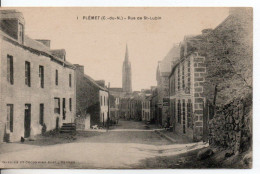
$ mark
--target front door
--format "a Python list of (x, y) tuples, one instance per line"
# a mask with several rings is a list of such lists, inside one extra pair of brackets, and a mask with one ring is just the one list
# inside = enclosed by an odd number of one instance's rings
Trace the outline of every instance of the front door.
[(25, 104), (25, 110), (24, 125), (24, 137), (26, 138), (30, 136), (31, 126), (31, 105), (29, 104)]
[(62, 109), (63, 113), (63, 120), (67, 119), (66, 118), (66, 100), (67, 99), (63, 98), (63, 106), (62, 104), (63, 111)]

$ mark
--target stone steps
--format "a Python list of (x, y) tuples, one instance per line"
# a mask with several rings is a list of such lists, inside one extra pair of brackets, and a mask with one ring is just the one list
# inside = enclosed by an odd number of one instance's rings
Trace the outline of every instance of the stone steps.
[(60, 130), (60, 133), (75, 133), (76, 131), (76, 124), (74, 123), (63, 123), (63, 124)]

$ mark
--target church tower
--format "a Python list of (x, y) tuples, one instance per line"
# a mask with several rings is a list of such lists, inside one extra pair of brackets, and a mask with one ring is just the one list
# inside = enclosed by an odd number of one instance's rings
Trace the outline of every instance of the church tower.
[(129, 61), (128, 48), (126, 44), (125, 60), (124, 58), (122, 73), (122, 87), (124, 92), (132, 92), (132, 87), (131, 72), (131, 63)]

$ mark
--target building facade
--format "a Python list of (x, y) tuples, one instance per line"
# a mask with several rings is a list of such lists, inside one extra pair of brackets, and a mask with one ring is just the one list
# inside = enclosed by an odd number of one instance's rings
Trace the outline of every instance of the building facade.
[(75, 63), (76, 71), (76, 101), (77, 129), (89, 129), (94, 125), (102, 126), (102, 127), (106, 125), (107, 120), (108, 116), (108, 97), (108, 93), (107, 89), (103, 86), (101, 86), (94, 80), (90, 77), (88, 75), (84, 74), (84, 66), (76, 64)]
[(173, 63), (177, 61), (179, 58), (179, 46), (177, 45), (173, 45), (173, 46), (166, 56), (165, 56), (163, 60), (158, 62), (156, 77), (157, 83), (157, 93), (158, 93), (157, 97), (158, 101), (157, 108), (157, 114), (158, 122), (156, 122), (160, 125), (163, 125), (168, 121), (170, 116), (169, 113), (169, 107), (168, 105), (164, 105), (164, 101), (167, 100), (169, 100), (169, 77)]
[(118, 121), (119, 117), (119, 110), (120, 98), (110, 94), (109, 97), (109, 114), (110, 112), (109, 116), (111, 121), (115, 123)]
[(151, 121), (152, 117), (151, 119), (151, 111), (150, 113), (151, 109), (151, 105), (150, 107), (151, 102), (150, 101), (150, 97), (146, 97), (142, 102), (142, 121)]
[(159, 124), (158, 114), (157, 110), (158, 112), (158, 95), (157, 88), (153, 88), (155, 89), (152, 89), (151, 100), (151, 105), (150, 103), (151, 109), (150, 108), (151, 116), (153, 119), (151, 121), (152, 123)]
[(66, 56), (65, 51), (62, 57), (52, 54), (49, 40), (34, 40), (28, 37), (24, 34), (25, 22), (22, 13), (14, 10), (1, 10), (0, 20), (1, 26), (1, 42), (0, 53), (1, 57), (0, 66), (0, 111), (0, 142), (5, 141), (19, 141), (21, 137), (28, 138), (36, 134), (40, 134), (44, 124), (46, 127), (46, 131), (61, 127), (62, 123), (70, 123), (74, 122), (75, 112), (75, 104), (76, 100), (75, 95), (75, 67), (65, 60)]
[(181, 55), (181, 59), (173, 66), (172, 71), (169, 77), (170, 91), (170, 124), (178, 134), (184, 135), (195, 141), (201, 140), (203, 135), (203, 110), (205, 101), (204, 92), (204, 85), (206, 69), (205, 62), (205, 57), (201, 56), (196, 52), (190, 51), (193, 49), (189, 49), (189, 41), (185, 41), (180, 45)]

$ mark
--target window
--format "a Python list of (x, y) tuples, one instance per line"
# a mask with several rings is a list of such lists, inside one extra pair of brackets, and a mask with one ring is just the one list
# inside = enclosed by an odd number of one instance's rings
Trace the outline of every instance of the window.
[(13, 56), (7, 55), (7, 80), (11, 85), (14, 84), (13, 73)]
[(39, 68), (39, 73), (40, 83), (40, 87), (43, 88), (44, 88), (44, 67), (40, 65)]
[(190, 99), (189, 98), (187, 105), (187, 126), (188, 128), (192, 128), (192, 104)]
[(177, 112), (178, 116), (177, 118), (179, 119), (177, 120), (179, 124), (180, 122), (181, 124), (181, 104), (179, 99), (178, 102), (178, 106), (177, 110), (178, 114)]
[(44, 104), (40, 104), (40, 109), (39, 113), (40, 111), (39, 116), (39, 124), (43, 126), (44, 122)]
[(190, 69), (190, 60), (188, 60), (188, 65), (187, 69), (188, 73), (187, 76), (188, 74), (187, 83), (187, 93), (190, 93), (191, 84), (191, 80)]
[(31, 78), (30, 73), (30, 62), (26, 61), (25, 64), (25, 86), (26, 84), (29, 88), (31, 85), (31, 81), (30, 76)]
[(9, 132), (13, 132), (13, 104), (7, 104), (7, 115), (6, 126), (6, 130), (11, 131)]
[(58, 70), (56, 70), (55, 73), (55, 84), (58, 85)]
[(102, 96), (100, 96), (100, 101), (101, 105), (100, 103), (101, 107), (103, 104), (102, 105), (103, 99), (102, 101)]
[(182, 114), (183, 116), (183, 131), (184, 135), (186, 132), (186, 114), (185, 110), (186, 108), (185, 101), (183, 98), (183, 104), (182, 102), (183, 106), (182, 108), (183, 110)]
[(177, 79), (178, 77), (178, 90), (180, 90), (180, 67), (178, 65), (178, 72), (177, 77), (178, 75)]
[(19, 32), (18, 41), (22, 43), (24, 42), (24, 28), (23, 24), (19, 23)]
[(185, 90), (185, 64), (183, 61), (182, 70), (182, 89)]
[(105, 96), (104, 97), (104, 107), (106, 105)]
[(73, 75), (69, 74), (69, 87), (72, 87), (72, 76)]
[(60, 114), (60, 98), (54, 98), (54, 113)]
[(72, 110), (72, 98), (70, 98), (69, 101), (69, 108), (71, 112)]
[(171, 80), (171, 94), (175, 94), (175, 74), (173, 74)]

